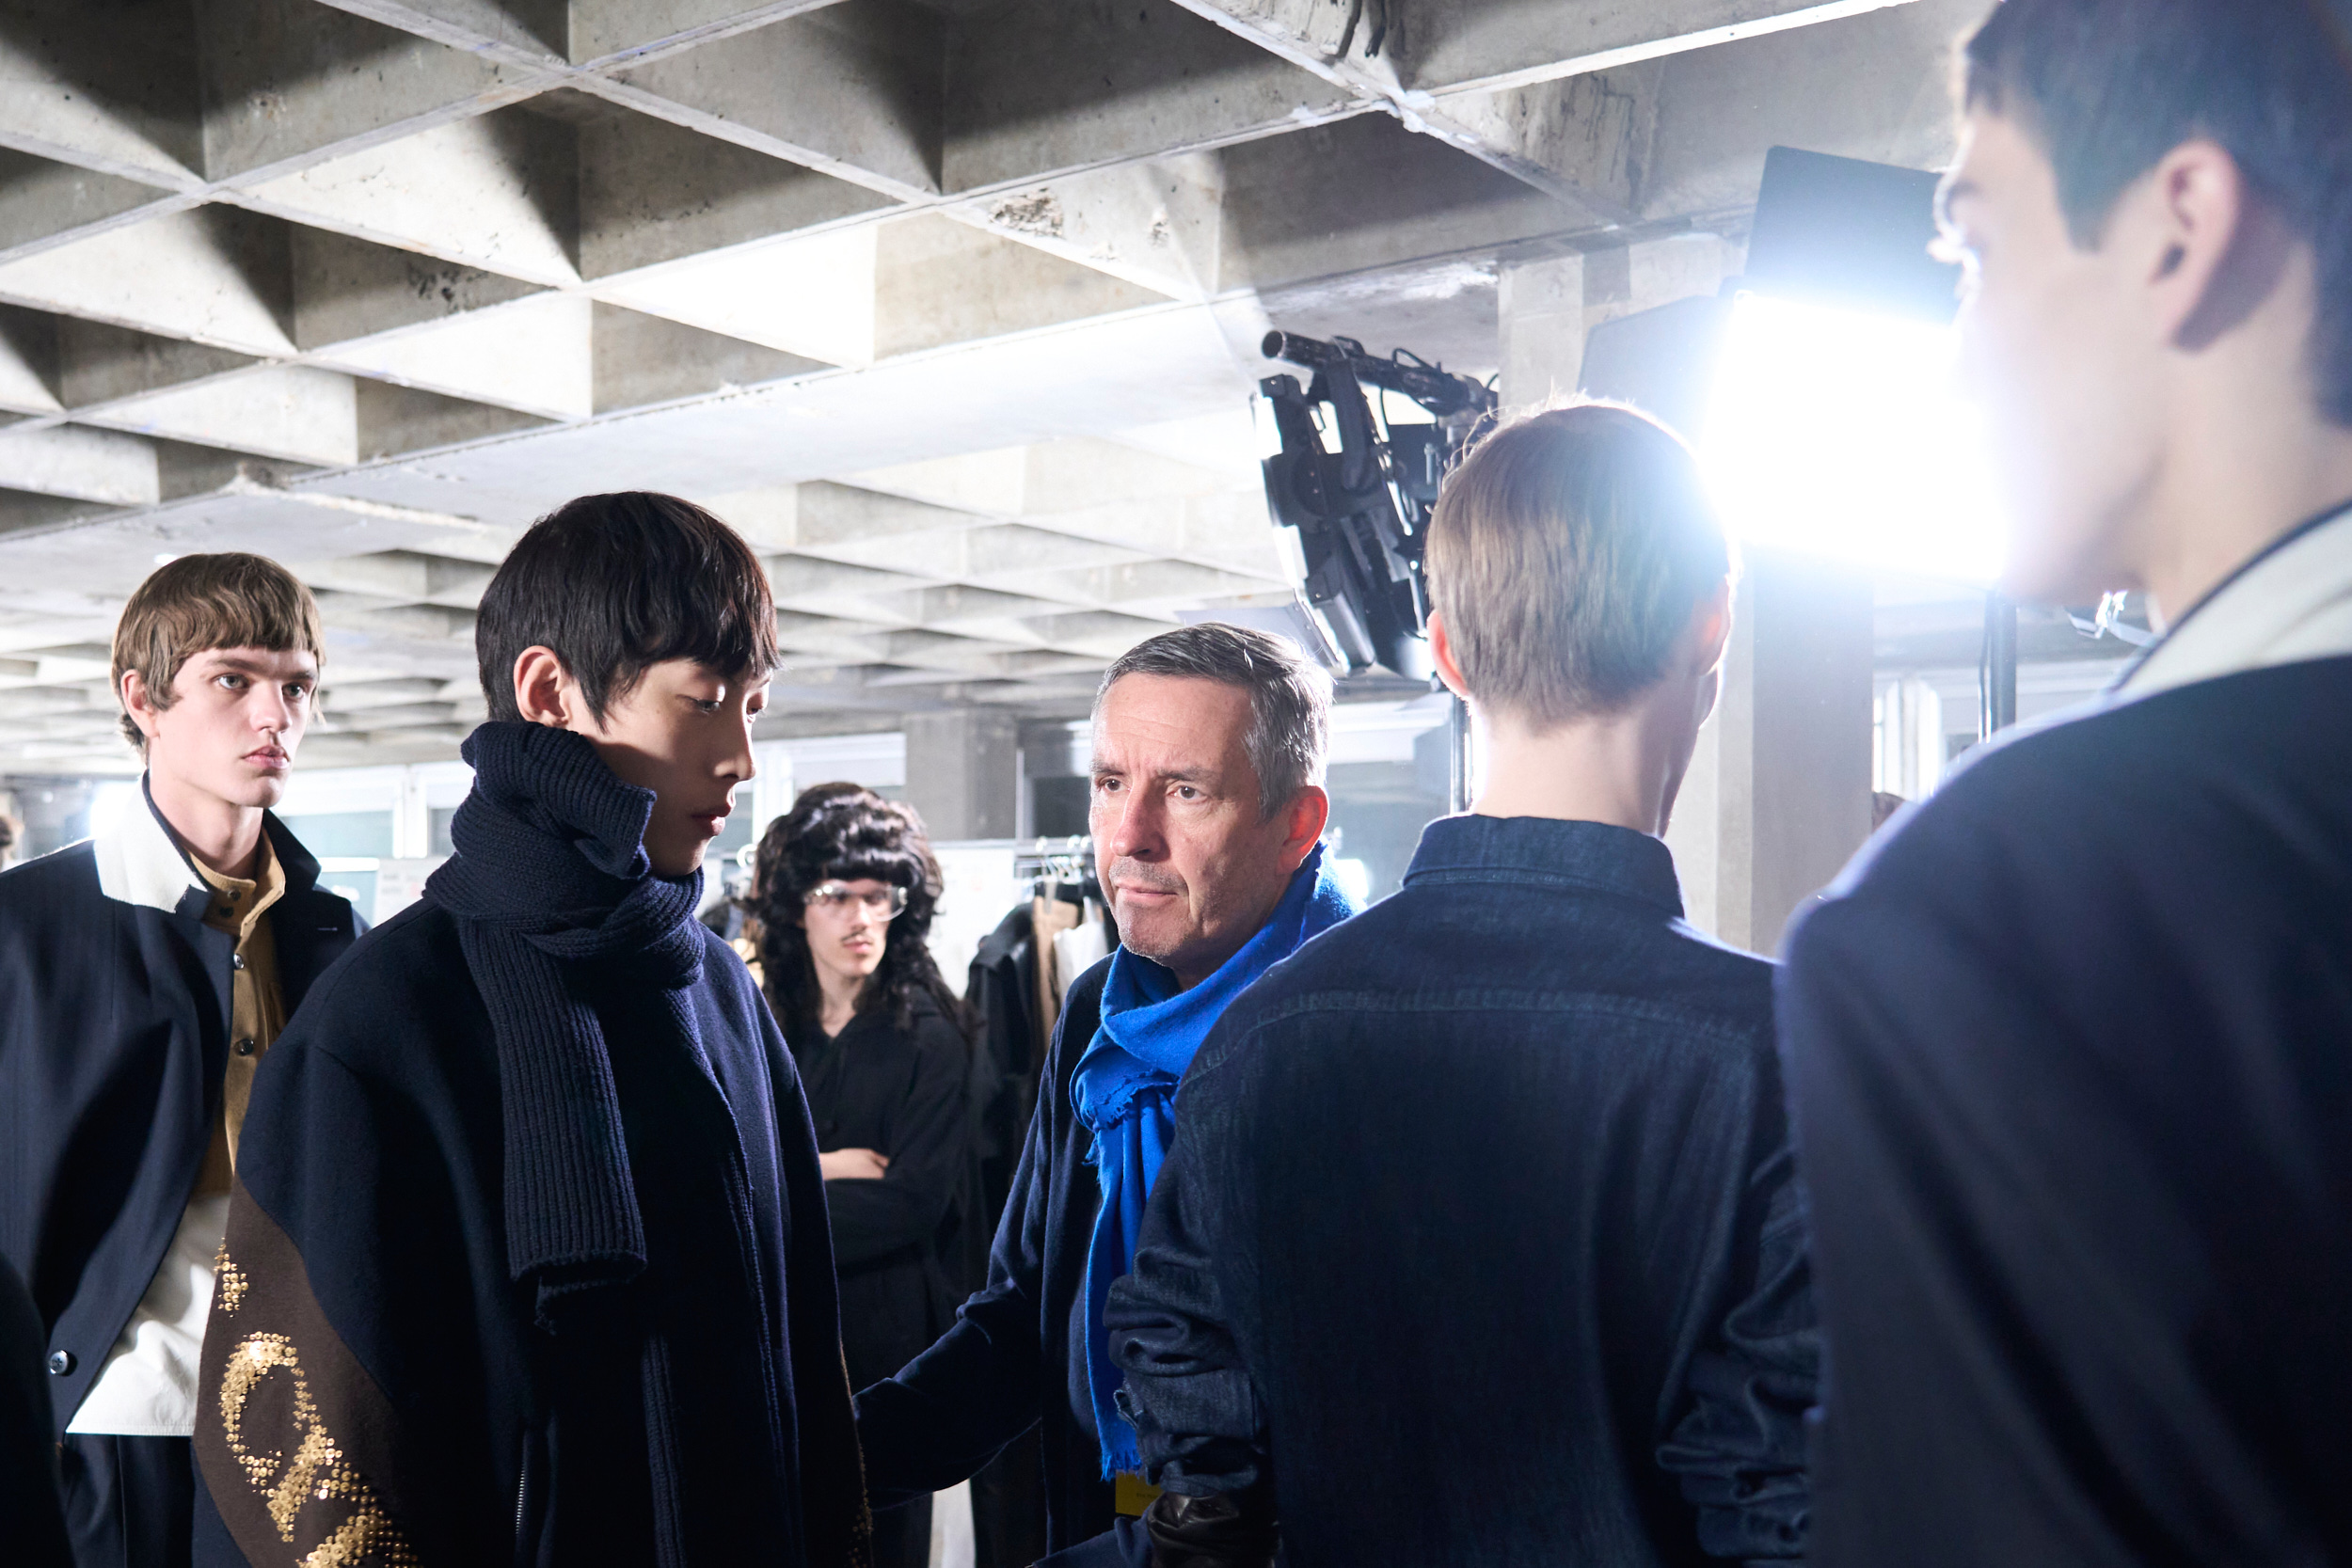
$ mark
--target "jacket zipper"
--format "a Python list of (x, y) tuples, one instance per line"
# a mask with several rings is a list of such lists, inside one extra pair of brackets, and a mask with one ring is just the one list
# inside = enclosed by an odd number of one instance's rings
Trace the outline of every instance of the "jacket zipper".
[(530, 1434), (526, 1433), (523, 1444), (515, 1513), (515, 1554), (518, 1563), (522, 1561), (525, 1545), (524, 1537), (531, 1449)]

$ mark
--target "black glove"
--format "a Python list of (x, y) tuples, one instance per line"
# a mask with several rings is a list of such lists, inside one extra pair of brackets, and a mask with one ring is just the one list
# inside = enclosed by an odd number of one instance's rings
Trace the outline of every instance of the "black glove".
[(1271, 1568), (1279, 1539), (1270, 1497), (1255, 1488), (1251, 1493), (1194, 1497), (1166, 1491), (1152, 1503), (1142, 1519), (1151, 1541), (1152, 1568)]

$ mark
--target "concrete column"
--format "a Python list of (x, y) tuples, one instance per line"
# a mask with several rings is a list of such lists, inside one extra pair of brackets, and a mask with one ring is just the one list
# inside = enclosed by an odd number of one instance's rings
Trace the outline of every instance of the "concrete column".
[(1872, 593), (1867, 576), (1815, 560), (1758, 549), (1748, 552), (1717, 714), (1703, 731), (1666, 839), (1675, 853), (1691, 921), (1728, 943), (1770, 955), (1776, 950), (1792, 913), (1837, 873), (1869, 832), (1872, 746)]
[(1504, 265), (1499, 277), (1500, 395), (1505, 409), (1538, 404), (1577, 389), (1585, 333), (1584, 255), (1574, 254)]
[(1689, 298), (1711, 296), (1740, 263), (1741, 250), (1712, 233), (1693, 233), (1572, 254), (1506, 263), (1500, 270), (1498, 294), (1502, 401), (1506, 409), (1540, 404), (1581, 389), (1586, 339), (1593, 329), (1616, 319)]
[(993, 710), (973, 709), (944, 713), (910, 715), (906, 722), (906, 799), (921, 813), (933, 841), (1007, 838), (1015, 833), (1020, 776), (1017, 721), (1011, 714)]
[(19, 862), (48, 853), (88, 832), (86, 816), (97, 782), (89, 779), (24, 777), (9, 781), (19, 816), (25, 828), (24, 839), (15, 847), (14, 855)]

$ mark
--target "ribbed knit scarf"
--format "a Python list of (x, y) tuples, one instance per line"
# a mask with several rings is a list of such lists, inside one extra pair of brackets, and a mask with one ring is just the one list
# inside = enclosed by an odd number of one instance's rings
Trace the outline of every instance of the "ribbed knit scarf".
[(1312, 937), (1355, 912), (1356, 905), (1324, 869), (1325, 849), (1319, 845), (1294, 875), (1274, 912), (1248, 942), (1200, 983), (1184, 990), (1168, 969), (1121, 947), (1115, 953), (1102, 997), (1098, 1032), (1073, 1071), (1073, 1095), (1077, 1117), (1094, 1136), (1088, 1157), (1097, 1167), (1102, 1198), (1087, 1260), (1085, 1329), (1090, 1399), (1106, 1479), (1140, 1467), (1136, 1433), (1114, 1402), (1122, 1376), (1110, 1360), (1104, 1312), (1109, 1286), (1132, 1268), (1147, 1197), (1173, 1137), (1175, 1092), (1187, 1067), (1226, 1008), (1247, 987)]
[(461, 947), (488, 1012), (497, 1041), (503, 1117), (504, 1209), (509, 1270), (514, 1280), (534, 1284), (540, 1326), (558, 1328), (567, 1297), (627, 1282), (645, 1268), (647, 1251), (603, 1026), (574, 977), (592, 972), (599, 986), (619, 978), (666, 994), (675, 1026), (691, 1040), (696, 1033), (684, 990), (700, 977), (704, 943), (693, 921), (702, 876), (654, 877), (641, 843), (656, 797), (617, 778), (584, 736), (547, 726), (495, 721), (478, 727), (460, 748), (476, 777), (451, 827), (454, 856), (429, 878), (425, 894), (455, 915)]

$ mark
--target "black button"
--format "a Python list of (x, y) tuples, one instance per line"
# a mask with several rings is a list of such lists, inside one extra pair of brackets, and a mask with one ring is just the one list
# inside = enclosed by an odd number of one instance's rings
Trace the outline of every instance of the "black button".
[(47, 1358), (47, 1369), (52, 1375), (64, 1376), (71, 1374), (76, 1366), (76, 1359), (71, 1352), (60, 1350), (53, 1353)]
[(232, 970), (243, 971), (246, 966), (245, 958), (239, 954), (232, 954)]
[(233, 1050), (237, 1055), (249, 1057), (256, 1053), (258, 1043), (255, 1038), (247, 1037), (239, 1039), (234, 1042)]

